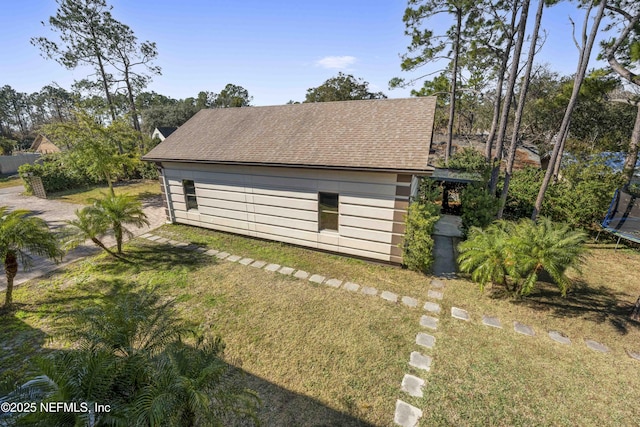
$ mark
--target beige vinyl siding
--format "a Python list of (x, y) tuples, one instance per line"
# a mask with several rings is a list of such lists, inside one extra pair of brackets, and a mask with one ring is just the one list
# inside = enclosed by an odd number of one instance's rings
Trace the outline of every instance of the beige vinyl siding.
[[(170, 195), (172, 215), (176, 222), (306, 246), (314, 248), (386, 261), (391, 261), (393, 226), (396, 196), (396, 174), (367, 172), (242, 166), (163, 163), (164, 175)], [(318, 231), (318, 192), (339, 193), (339, 231), (326, 230)], [(195, 181), (198, 209), (186, 211), (182, 183), (185, 179)]]

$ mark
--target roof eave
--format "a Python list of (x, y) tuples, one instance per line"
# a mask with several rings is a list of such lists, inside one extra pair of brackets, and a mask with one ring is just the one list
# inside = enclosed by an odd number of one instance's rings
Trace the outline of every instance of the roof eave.
[(296, 164), (278, 163), (248, 162), (199, 160), (187, 159), (163, 158), (152, 158), (143, 156), (141, 160), (152, 162), (169, 162), (182, 163), (205, 164), (233, 165), (240, 166), (286, 167), (289, 168), (314, 169), (341, 170), (372, 172), (383, 172), (402, 173), (416, 175), (427, 175), (433, 172), (435, 168), (427, 165), (424, 169), (402, 168), (392, 168), (361, 166), (347, 166), (325, 165)]

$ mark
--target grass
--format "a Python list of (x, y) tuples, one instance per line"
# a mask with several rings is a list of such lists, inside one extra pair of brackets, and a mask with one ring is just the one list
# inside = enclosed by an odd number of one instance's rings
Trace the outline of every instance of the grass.
[(385, 290), (393, 292), (401, 296), (405, 295), (417, 298), (427, 293), (429, 282), (422, 274), (387, 265), (337, 255), (270, 241), (241, 237), (232, 234), (183, 225), (166, 225), (153, 232), (168, 238), (214, 248), (245, 257), (262, 260), (283, 265), (333, 278), (352, 281), (364, 286), (372, 286), (380, 291)]
[(5, 188), (11, 187), (18, 186), (22, 185), (22, 181), (21, 178), (13, 176), (8, 176), (10, 177), (0, 177), (0, 189)]
[[(69, 190), (61, 192), (49, 194), (48, 198), (70, 203), (87, 205), (91, 204), (91, 199), (98, 198), (108, 193), (108, 186), (103, 185), (99, 186), (94, 186), (86, 188)], [(134, 182), (127, 182), (115, 185), (114, 190), (116, 194), (126, 193), (136, 197), (141, 200), (161, 194), (160, 186), (157, 180), (143, 180)]]
[[(260, 417), (264, 425), (388, 425), (413, 343), (419, 311), (387, 303), (381, 299), (344, 291), (249, 267), (182, 250), (136, 241), (126, 249), (134, 264), (117, 263), (102, 255), (76, 263), (65, 271), (16, 288), (14, 296), (19, 309), (7, 323), (29, 325), (25, 328), (13, 327), (0, 329), (0, 342), (16, 343), (28, 333), (34, 336), (28, 351), (19, 345), (12, 346), (11, 364), (21, 364), (36, 348), (44, 348), (44, 352), (70, 344), (60, 340), (34, 339), (41, 336), (55, 336), (56, 329), (64, 324), (69, 313), (90, 305), (124, 281), (155, 286), (168, 298), (175, 299), (181, 316), (200, 327), (222, 336), (227, 345), (225, 355), (228, 360), (246, 372), (249, 387), (258, 391), (263, 401)], [(25, 367), (19, 370), (26, 377), (32, 368)], [(1, 360), (0, 367), (12, 366)]]
[[(480, 292), (475, 284), (462, 280), (450, 281), (446, 288), (443, 310), (448, 313), (452, 305), (468, 310), (471, 316), (469, 324), (444, 315), (437, 333), (438, 345), (424, 398), (411, 401), (419, 407), (429, 407), (419, 425), (579, 425), (584, 426), (627, 425), (640, 417), (640, 409), (628, 403), (640, 385), (640, 362), (626, 356), (627, 349), (640, 353), (640, 324), (627, 319), (638, 292), (637, 273), (640, 269), (640, 253), (629, 251), (614, 251), (607, 247), (598, 246), (592, 249), (576, 287), (567, 298), (560, 297), (559, 291), (550, 284), (543, 284), (539, 290), (526, 299), (515, 300), (503, 297), (499, 289)], [(547, 335), (549, 330), (562, 331), (573, 341), (570, 347), (553, 342)], [(585, 346), (584, 339), (592, 339), (605, 344), (612, 350), (609, 354), (596, 353)], [(529, 337), (515, 333), (513, 329), (514, 320), (534, 327), (537, 336)], [(504, 329), (489, 328), (480, 323), (483, 314), (499, 317)]]
[[(27, 362), (32, 354), (72, 344), (50, 338), (65, 321), (68, 313), (90, 305), (124, 281), (155, 286), (168, 298), (174, 298), (183, 318), (224, 338), (227, 360), (245, 370), (248, 386), (258, 391), (263, 401), (259, 416), (264, 425), (393, 425), (394, 402), (399, 398), (423, 410), (420, 426), (477, 425), (534, 425), (583, 426), (630, 425), (640, 418), (640, 408), (632, 404), (640, 384), (640, 363), (625, 355), (627, 349), (640, 353), (640, 325), (627, 317), (640, 289), (637, 285), (640, 257), (638, 251), (614, 250), (608, 245), (594, 246), (572, 292), (564, 299), (552, 285), (542, 283), (540, 289), (526, 299), (514, 300), (503, 296), (499, 289), (480, 292), (476, 285), (462, 279), (447, 281), (438, 330), (432, 333), (437, 339), (434, 350), (419, 349), (414, 343), (422, 310), (393, 305), (380, 299), (335, 289), (186, 251), (137, 240), (125, 248), (133, 264), (118, 263), (102, 255), (75, 263), (63, 271), (16, 288), (15, 299), (20, 305), (14, 315), (0, 318), (0, 343), (10, 343), (11, 351), (0, 355), (0, 377), (15, 381), (26, 378), (33, 368)], [(349, 280), (424, 300), (430, 278), (409, 271), (285, 245), (183, 226), (166, 226), (155, 232), (180, 241), (188, 241), (237, 254)], [(426, 378), (423, 398), (414, 398), (400, 392), (400, 381), (406, 372)], [(419, 350), (434, 357), (430, 373), (418, 372), (407, 364), (410, 352)], [(586, 337), (604, 343), (612, 350), (607, 355), (594, 352), (583, 345)], [(547, 337), (548, 330), (562, 331), (572, 339), (571, 347), (556, 343)], [(534, 327), (536, 337), (527, 337), (513, 332), (514, 320)], [(452, 319), (448, 314), (453, 305), (470, 311), (471, 322)], [(499, 317), (504, 329), (489, 328), (480, 323), (483, 314)]]

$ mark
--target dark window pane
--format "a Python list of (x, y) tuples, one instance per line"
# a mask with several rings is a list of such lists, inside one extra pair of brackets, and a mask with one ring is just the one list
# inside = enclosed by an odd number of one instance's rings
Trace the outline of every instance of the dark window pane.
[(185, 201), (187, 206), (187, 210), (192, 209), (198, 209), (198, 205), (197, 200), (195, 189), (195, 184), (193, 180), (183, 180), (183, 186), (185, 197)]
[(319, 230), (331, 230), (338, 231), (339, 221), (339, 212), (338, 205), (339, 207), (338, 194), (328, 193), (319, 193)]

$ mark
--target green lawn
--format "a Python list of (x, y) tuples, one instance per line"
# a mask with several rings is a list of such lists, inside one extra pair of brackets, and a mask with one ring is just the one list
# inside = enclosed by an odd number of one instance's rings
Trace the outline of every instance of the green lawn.
[(11, 187), (18, 186), (22, 185), (22, 180), (18, 177), (0, 177), (0, 188), (6, 188)]
[[(162, 295), (176, 300), (182, 317), (222, 336), (227, 345), (225, 357), (246, 372), (249, 386), (258, 391), (264, 403), (259, 415), (263, 425), (393, 425), (394, 402), (399, 398), (424, 410), (421, 425), (630, 425), (640, 418), (640, 409), (632, 403), (640, 384), (640, 363), (625, 356), (625, 348), (640, 352), (640, 326), (625, 316), (636, 297), (640, 253), (599, 247), (592, 250), (577, 288), (564, 300), (549, 284), (526, 300), (505, 299), (496, 292), (481, 293), (474, 284), (461, 280), (447, 282), (435, 349), (421, 351), (434, 357), (431, 372), (421, 373), (408, 366), (410, 352), (421, 349), (414, 343), (423, 311), (277, 274), (138, 239), (126, 248), (134, 264), (123, 264), (101, 255), (74, 264), (49, 277), (18, 287), (14, 295), (19, 308), (13, 315), (0, 318), (0, 378), (23, 382), (32, 368), (28, 361), (33, 354), (72, 344), (50, 338), (65, 321), (67, 313), (89, 305), (124, 281), (157, 286)], [(343, 279), (424, 299), (430, 278), (401, 269), (275, 243), (183, 226), (165, 226), (155, 232), (172, 238)], [(412, 398), (400, 391), (400, 383), (405, 372), (425, 377), (424, 398)], [(563, 331), (574, 341), (569, 347), (551, 341), (545, 333), (551, 329)], [(586, 348), (584, 338), (595, 339), (611, 347), (611, 354), (600, 354)], [(517, 320), (533, 327), (538, 335), (528, 337), (514, 333), (512, 323)], [(481, 325), (481, 314), (497, 315), (505, 326), (500, 330)], [(471, 323), (450, 318), (451, 306), (465, 308), (471, 315)]]
[[(100, 197), (109, 191), (108, 186), (104, 185), (100, 186), (94, 186), (86, 188), (70, 190), (62, 192), (48, 194), (47, 198), (71, 203), (88, 205), (91, 204), (91, 199)], [(143, 181), (126, 182), (114, 185), (114, 190), (116, 194), (126, 193), (142, 200), (143, 199), (155, 196), (161, 194), (160, 183), (156, 180), (141, 180)]]

